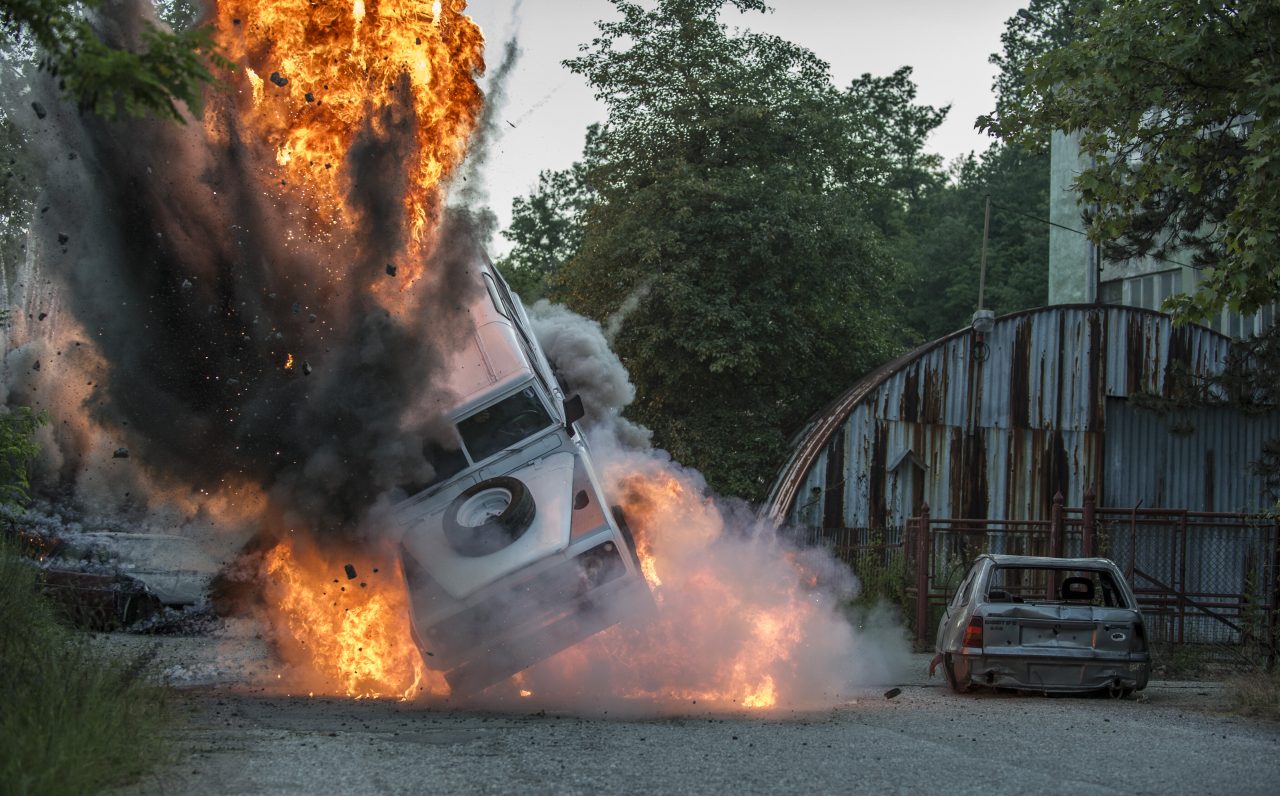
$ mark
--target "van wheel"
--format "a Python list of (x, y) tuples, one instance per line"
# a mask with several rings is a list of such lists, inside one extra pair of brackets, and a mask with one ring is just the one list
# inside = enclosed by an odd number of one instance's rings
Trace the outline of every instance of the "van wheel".
[(483, 481), (467, 488), (454, 499), (445, 514), (443, 523), (445, 536), (451, 547), (462, 556), (477, 557), (492, 554), (508, 546), (522, 536), (532, 524), (536, 511), (532, 495), (524, 483), (510, 476), (500, 476)]
[(947, 652), (944, 656), (943, 667), (944, 675), (948, 685), (952, 691), (958, 694), (964, 694), (971, 690), (972, 686), (968, 681), (961, 685), (953, 667), (952, 654)]

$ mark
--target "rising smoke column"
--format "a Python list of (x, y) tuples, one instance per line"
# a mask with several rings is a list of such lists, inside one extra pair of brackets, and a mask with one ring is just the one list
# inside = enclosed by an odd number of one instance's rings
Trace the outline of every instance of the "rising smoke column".
[[(460, 160), (482, 99), (474, 80), (483, 68), (481, 35), (456, 3), (442, 9), (426, 2), (354, 11), (350, 4), (285, 1), (266, 6), (223, 2), (215, 12), (219, 43), (239, 67), (210, 98), (204, 119), (184, 126), (142, 120), (111, 123), (75, 113), (46, 96), (51, 112), (32, 129), (48, 161), (46, 212), (38, 216), (34, 236), (44, 242), (45, 267), (62, 283), (59, 298), (104, 366), (82, 408), (130, 450), (130, 461), (161, 481), (213, 492), (232, 482), (251, 482), (269, 490), (286, 524), (301, 523), (322, 534), (350, 532), (381, 493), (403, 484), (424, 481), (432, 471), (422, 452), (438, 421), (430, 410), (448, 353), (468, 330), (464, 309), (476, 282), (467, 275), (476, 256), (469, 220), (443, 210), (442, 181)], [(129, 2), (107, 9), (105, 23), (122, 42), (136, 42), (146, 3)], [(69, 440), (67, 474), (83, 470), (89, 446)]]

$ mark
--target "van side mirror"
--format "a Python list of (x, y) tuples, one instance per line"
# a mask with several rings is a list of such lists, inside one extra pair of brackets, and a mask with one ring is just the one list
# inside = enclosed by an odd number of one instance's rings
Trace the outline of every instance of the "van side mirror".
[(580, 394), (576, 394), (571, 397), (564, 399), (563, 403), (566, 425), (571, 425), (581, 419), (585, 416), (585, 411), (582, 399)]

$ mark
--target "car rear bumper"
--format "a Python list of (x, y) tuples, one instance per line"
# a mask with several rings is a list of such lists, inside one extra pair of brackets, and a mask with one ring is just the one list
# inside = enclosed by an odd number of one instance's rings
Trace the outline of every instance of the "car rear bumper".
[(1122, 657), (1097, 657), (1034, 655), (1004, 655), (959, 653), (953, 655), (957, 678), (974, 684), (1000, 688), (1059, 693), (1086, 692), (1106, 689), (1142, 691), (1148, 683), (1151, 668), (1149, 654), (1133, 654)]

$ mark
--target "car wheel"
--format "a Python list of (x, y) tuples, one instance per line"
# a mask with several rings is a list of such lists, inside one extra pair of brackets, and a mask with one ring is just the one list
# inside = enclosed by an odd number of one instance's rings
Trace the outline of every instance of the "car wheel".
[(943, 671), (948, 685), (952, 691), (958, 694), (963, 694), (971, 691), (972, 685), (966, 681), (962, 686), (955, 672), (951, 653), (944, 654)]
[(533, 497), (525, 484), (514, 477), (500, 476), (483, 481), (467, 488), (454, 499), (446, 512), (443, 523), (445, 536), (451, 547), (462, 556), (477, 557), (492, 554), (508, 546), (522, 536), (532, 524), (536, 511)]

